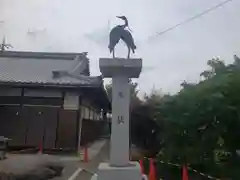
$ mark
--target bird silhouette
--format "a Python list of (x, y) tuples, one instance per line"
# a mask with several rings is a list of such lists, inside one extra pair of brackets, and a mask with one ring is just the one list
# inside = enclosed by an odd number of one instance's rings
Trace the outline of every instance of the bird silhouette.
[(113, 28), (110, 33), (109, 40), (109, 44), (108, 49), (109, 47), (110, 53), (114, 54), (113, 55), (113, 58), (115, 58), (115, 48), (116, 44), (120, 41), (120, 39), (126, 43), (128, 49), (128, 53), (127, 58), (130, 58), (130, 51), (131, 49), (134, 54), (135, 52), (136, 46), (134, 42), (134, 40), (131, 33), (127, 30), (124, 28), (128, 27), (128, 21), (126, 17), (124, 16), (116, 16), (119, 18), (125, 21), (125, 24), (123, 25), (119, 25)]

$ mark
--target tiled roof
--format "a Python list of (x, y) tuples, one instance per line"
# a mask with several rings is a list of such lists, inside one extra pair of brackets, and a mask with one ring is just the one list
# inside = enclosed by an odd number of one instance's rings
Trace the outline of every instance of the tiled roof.
[[(2, 84), (6, 83), (25, 84), (51, 85), (90, 86), (97, 86), (101, 85), (102, 81), (102, 77), (93, 77), (89, 76), (84, 73), (86, 68), (88, 68), (88, 60), (85, 53), (78, 53), (80, 54), (72, 53), (46, 53), (24, 52), (9, 52), (0, 52), (0, 83)], [(52, 76), (54, 75), (53, 71), (64, 71), (68, 72), (66, 75), (57, 77)]]
[(69, 60), (73, 60), (76, 56), (85, 57), (87, 56), (87, 52), (79, 53), (67, 53), (49, 52), (39, 52), (21, 51), (1, 51), (0, 53), (0, 57), (4, 57), (27, 58), (44, 59), (58, 59)]

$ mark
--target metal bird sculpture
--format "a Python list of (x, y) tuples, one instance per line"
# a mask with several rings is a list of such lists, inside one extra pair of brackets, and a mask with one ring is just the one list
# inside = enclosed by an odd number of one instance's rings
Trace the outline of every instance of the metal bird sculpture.
[(134, 40), (130, 32), (124, 28), (128, 27), (128, 21), (126, 17), (124, 16), (116, 16), (119, 18), (125, 21), (125, 24), (123, 25), (119, 25), (113, 28), (110, 33), (109, 40), (109, 44), (108, 49), (109, 47), (110, 53), (114, 54), (113, 55), (113, 58), (115, 58), (115, 52), (114, 52), (116, 44), (120, 41), (120, 39), (126, 43), (128, 49), (128, 53), (127, 58), (130, 58), (130, 51), (131, 49), (134, 54), (135, 52), (136, 46), (134, 42)]

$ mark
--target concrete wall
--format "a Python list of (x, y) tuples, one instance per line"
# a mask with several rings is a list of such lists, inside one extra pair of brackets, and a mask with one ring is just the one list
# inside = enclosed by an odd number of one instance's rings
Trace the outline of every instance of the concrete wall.
[(66, 110), (78, 110), (79, 108), (79, 95), (78, 93), (74, 93), (66, 92), (64, 97), (64, 101), (63, 108)]

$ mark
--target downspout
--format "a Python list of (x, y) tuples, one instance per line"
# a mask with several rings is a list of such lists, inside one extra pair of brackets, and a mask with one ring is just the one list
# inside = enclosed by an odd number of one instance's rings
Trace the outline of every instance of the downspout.
[(81, 150), (81, 140), (82, 126), (82, 119), (83, 121), (82, 112), (82, 98), (80, 94), (79, 99), (79, 111), (78, 109), (79, 113), (79, 118), (78, 116), (79, 120), (78, 118), (79, 123), (77, 124), (79, 124), (78, 133), (78, 143), (77, 150), (78, 156), (80, 154)]

